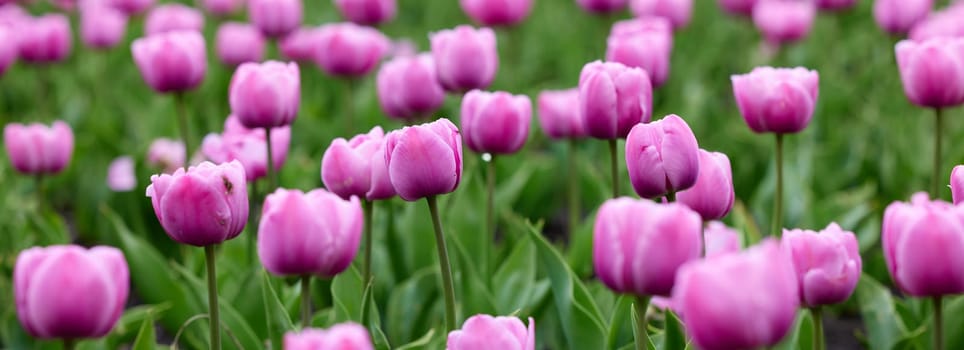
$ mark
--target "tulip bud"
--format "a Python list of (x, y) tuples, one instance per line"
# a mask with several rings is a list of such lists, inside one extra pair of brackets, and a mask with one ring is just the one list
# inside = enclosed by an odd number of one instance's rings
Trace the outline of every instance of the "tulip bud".
[(462, 9), (473, 21), (485, 26), (509, 26), (517, 24), (530, 15), (533, 5), (533, 0), (460, 0), (460, 4)]
[(646, 123), (650, 121), (652, 110), (652, 86), (646, 72), (638, 68), (630, 68), (620, 63), (595, 61), (584, 66), (580, 75), (579, 88), (580, 109), (588, 134), (594, 138), (603, 139), (625, 138), (633, 126), (640, 123)]
[(109, 189), (118, 192), (127, 192), (133, 189), (136, 185), (136, 179), (133, 158), (129, 156), (123, 156), (115, 159), (111, 162), (108, 168), (106, 181)]
[(462, 25), (453, 29), (440, 31), (430, 35), (431, 51), (436, 65), (436, 69), (439, 81), (447, 91), (456, 92), (487, 88), (495, 78), (499, 63), (495, 33), (489, 28), (474, 29), (470, 26)]
[(123, 312), (129, 293), (129, 271), (127, 263), (121, 251), (113, 247), (99, 246), (88, 249), (72, 245), (27, 248), (18, 255), (13, 274), (13, 291), (18, 319), (25, 330), (34, 337), (42, 339), (73, 339), (102, 337), (109, 333)]
[(708, 258), (716, 256), (739, 251), (741, 246), (740, 234), (735, 230), (718, 221), (711, 221), (705, 226), (703, 235), (704, 239), (705, 256)]
[(315, 54), (320, 44), (317, 28), (300, 28), (294, 30), (282, 39), (279, 44), (279, 50), (284, 57), (290, 60), (301, 62), (308, 62), (314, 60)]
[(910, 203), (902, 202), (895, 202), (889, 205), (883, 214), (882, 237), (884, 257), (891, 276), (898, 288), (910, 296), (925, 297), (958, 294), (964, 293), (964, 232), (964, 208), (939, 200), (930, 201), (926, 193), (918, 193), (913, 196)]
[(124, 37), (127, 24), (127, 16), (119, 10), (96, 1), (83, 4), (80, 9), (80, 21), (81, 39), (87, 46), (97, 49), (105, 49), (113, 47), (119, 43)]
[(637, 193), (644, 198), (657, 198), (690, 188), (695, 184), (700, 172), (699, 149), (696, 139), (692, 131), (683, 119), (675, 115), (669, 115), (663, 119), (647, 124), (637, 124), (630, 132), (627, 138), (625, 157), (632, 185)]
[(958, 165), (953, 168), (950, 179), (950, 186), (952, 194), (952, 200), (955, 205), (959, 204), (964, 201), (964, 165)]
[(301, 25), (303, 17), (303, 7), (302, 0), (248, 0), (248, 7), (250, 22), (256, 26), (266, 37), (273, 38), (281, 38), (298, 28)]
[(395, 17), (397, 9), (396, 0), (334, 0), (335, 5), (344, 18), (352, 22), (361, 25), (374, 25), (390, 21)]
[(694, 185), (688, 189), (677, 193), (677, 200), (700, 214), (704, 221), (721, 219), (729, 213), (734, 203), (735, 196), (730, 162), (726, 154), (715, 152), (708, 152), (701, 149), (699, 153), (699, 175)]
[[(209, 160), (215, 163), (225, 163), (237, 159), (244, 167), (247, 181), (253, 181), (267, 176), (267, 154), (265, 130), (261, 128), (255, 129), (249, 129), (243, 126), (238, 119), (232, 115), (227, 118), (222, 135), (210, 134), (205, 137), (202, 143), (201, 150), (204, 156)], [(280, 169), (285, 163), (290, 143), (291, 131), (289, 126), (271, 127), (271, 147), (274, 169)]]
[(660, 87), (668, 77), (672, 44), (672, 33), (669, 20), (659, 17), (648, 17), (618, 22), (613, 25), (612, 31), (607, 40), (606, 61), (622, 63), (627, 66), (640, 68), (646, 71), (654, 87)]
[(576, 0), (576, 3), (586, 11), (593, 13), (607, 13), (620, 11), (625, 8), (627, 4), (627, 0)]
[(353, 323), (341, 323), (333, 326), (326, 330), (308, 328), (303, 330), (299, 333), (291, 332), (285, 334), (283, 341), (283, 350), (316, 350), (320, 349), (343, 350), (373, 350), (374, 348), (367, 330), (363, 326)]
[(373, 164), (378, 156), (384, 159), (384, 149), (381, 154), (377, 154), (378, 148), (384, 144), (384, 134), (382, 129), (376, 126), (369, 133), (357, 135), (347, 142), (344, 138), (336, 138), (324, 153), (321, 168), (321, 176), (326, 188), (344, 199), (348, 199), (354, 196), (365, 198), (367, 193), (373, 188)]
[(297, 115), (300, 102), (300, 77), (298, 64), (292, 63), (282, 63), (275, 60), (263, 63), (245, 63), (238, 67), (233, 76), (229, 90), (229, 100), (232, 112), (246, 128), (267, 128), (290, 125)]
[(670, 21), (674, 29), (679, 29), (685, 27), (690, 21), (692, 13), (693, 0), (630, 0), (630, 11), (637, 17), (644, 17), (653, 16), (665, 18)]
[(523, 145), (528, 137), (532, 111), (531, 99), (524, 95), (512, 95), (506, 92), (485, 92), (478, 90), (474, 90), (467, 93), (463, 99), (461, 109), (461, 120), (463, 136), (468, 147), (476, 153), (511, 154), (517, 152)]
[(384, 112), (391, 117), (406, 120), (413, 120), (430, 114), (439, 108), (444, 101), (444, 91), (437, 79), (434, 60), (430, 54), (421, 54), (414, 57), (396, 57), (382, 66), (377, 75), (377, 91), (380, 104)]
[(46, 174), (56, 174), (60, 172), (69, 164), (74, 148), (74, 137), (70, 126), (61, 121), (55, 121), (50, 127), (37, 123), (26, 125), (15, 123), (7, 124), (4, 128), (4, 144), (11, 163), (16, 170), (23, 174), (41, 175)]
[(784, 68), (756, 67), (748, 74), (731, 76), (735, 98), (740, 111), (745, 121), (754, 132), (795, 133), (802, 131), (809, 123), (812, 117), (818, 94), (819, 76), (817, 72), (803, 68)]
[(167, 32), (180, 31), (202, 31), (204, 26), (204, 17), (202, 13), (195, 8), (180, 4), (163, 4), (151, 10), (145, 21), (145, 34), (149, 36)]
[(754, 5), (760, 0), (718, 0), (718, 4), (724, 11), (734, 15), (751, 16), (753, 11)]
[(390, 46), (390, 40), (375, 28), (359, 26), (348, 22), (324, 25), (318, 29), (317, 37), (318, 43), (314, 55), (315, 63), (327, 73), (331, 75), (347, 77), (356, 77), (365, 75), (372, 71), (389, 50)]
[(243, 8), (245, 4), (245, 0), (203, 0), (202, 3), (203, 7), (209, 12), (215, 15), (222, 16), (227, 16), (238, 11), (239, 9)]
[(185, 152), (184, 145), (181, 141), (162, 138), (160, 138), (153, 141), (149, 147), (147, 157), (148, 164), (153, 167), (163, 169), (163, 173), (171, 173), (184, 166), (186, 161), (184, 158)]
[(216, 50), (219, 60), (226, 65), (236, 66), (249, 62), (259, 62), (264, 58), (265, 44), (265, 40), (258, 29), (250, 25), (236, 22), (226, 22), (219, 27), (216, 36)]
[(535, 350), (535, 326), (533, 318), (528, 318), (528, 328), (515, 316), (504, 316), (494, 317), (483, 314), (478, 314), (467, 319), (461, 329), (452, 331), (447, 336), (446, 350), (504, 349), (529, 350)]
[(753, 8), (753, 22), (762, 33), (767, 42), (777, 45), (797, 41), (806, 37), (812, 28), (816, 12), (815, 5), (809, 1), (785, 0), (759, 0)]
[(66, 16), (58, 14), (49, 14), (43, 16), (24, 20), (21, 24), (25, 28), (18, 31), (20, 59), (28, 63), (41, 64), (47, 64), (65, 60), (70, 53), (72, 36), (69, 21)]
[(593, 262), (595, 273), (605, 285), (615, 292), (639, 295), (654, 295), (669, 296), (674, 287), (677, 271), (684, 263), (701, 258), (701, 248), (702, 222), (696, 213), (677, 203), (660, 204), (647, 200), (635, 200), (624, 197), (606, 201), (598, 211), (593, 232)]
[(156, 91), (160, 93), (189, 91), (200, 85), (206, 72), (206, 51), (204, 37), (197, 31), (179, 31), (165, 33), (137, 39), (132, 43), (132, 50), (133, 56), (142, 76), (147, 84)]
[(810, 307), (840, 303), (847, 300), (855, 289), (861, 274), (862, 262), (859, 253), (857, 240), (854, 233), (841, 229), (836, 223), (832, 223), (819, 233), (808, 230), (784, 230), (782, 244), (785, 253), (792, 257), (798, 281), (801, 302)]
[(152, 175), (152, 184), (147, 187), (146, 195), (151, 198), (155, 214), (170, 238), (180, 243), (196, 246), (207, 246), (221, 243), (239, 235), (244, 227), (249, 215), (249, 206), (244, 169), (239, 161), (216, 165), (209, 162), (204, 162), (187, 170), (180, 168), (172, 174)]
[(873, 9), (873, 16), (878, 26), (886, 32), (894, 35), (906, 33), (917, 23), (927, 18), (933, 5), (933, 0), (874, 0)]
[(940, 108), (957, 106), (964, 103), (964, 38), (945, 38), (941, 37), (927, 40), (921, 43), (905, 40), (898, 43), (895, 48), (897, 62), (905, 94), (912, 103), (923, 107)]
[(136, 14), (141, 13), (150, 8), (154, 5), (155, 0), (108, 0), (114, 8), (116, 8), (120, 10), (129, 16)]
[(570, 138), (581, 138), (586, 136), (586, 133), (583, 119), (579, 111), (580, 106), (579, 97), (579, 90), (574, 88), (569, 90), (555, 91), (547, 90), (540, 93), (538, 97), (538, 115), (541, 126), (545, 134), (551, 138), (557, 139)]
[(854, 7), (858, 0), (817, 0), (816, 3), (820, 10), (831, 11), (839, 11), (849, 9)]
[(462, 167), (462, 144), (458, 128), (448, 120), (443, 118), (431, 123), (408, 127), (391, 132), (386, 136), (385, 155), (390, 181), (400, 197), (407, 201), (414, 201), (419, 199), (453, 192), (458, 186), (461, 179)]

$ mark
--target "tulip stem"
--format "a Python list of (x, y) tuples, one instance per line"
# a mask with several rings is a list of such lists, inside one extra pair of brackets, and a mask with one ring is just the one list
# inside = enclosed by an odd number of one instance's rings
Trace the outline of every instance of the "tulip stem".
[(636, 326), (635, 334), (636, 340), (636, 350), (647, 350), (650, 342), (647, 330), (646, 312), (649, 304), (650, 298), (649, 296), (637, 296), (634, 305), (636, 320), (635, 324)]
[(612, 190), (613, 188), (613, 198), (617, 198), (619, 194), (618, 154), (617, 144), (618, 140), (614, 138), (609, 140), (609, 146), (611, 162)]
[(66, 338), (64, 339), (63, 340), (63, 349), (66, 350), (72, 350), (76, 348), (76, 342), (74, 339)]
[(186, 103), (184, 94), (179, 92), (175, 94), (175, 103), (177, 111), (178, 122), (181, 136), (184, 146), (184, 161), (183, 165), (185, 170), (187, 169), (190, 163), (190, 158), (191, 150), (189, 130), (188, 120), (186, 110)]
[(942, 296), (934, 296), (933, 299), (934, 312), (933, 313), (934, 317), (933, 346), (932, 348), (935, 350), (943, 350), (943, 329), (942, 310)]
[(674, 191), (669, 191), (666, 196), (666, 200), (671, 203), (674, 202), (676, 202), (676, 192)]
[(931, 197), (934, 199), (939, 199), (939, 191), (941, 179), (941, 154), (942, 138), (943, 116), (942, 109), (936, 107), (935, 112), (934, 146), (934, 159), (932, 177)]
[(497, 229), (496, 225), (495, 214), (494, 196), (496, 184), (496, 158), (493, 154), (486, 165), (487, 169), (487, 190), (486, 223), (486, 229), (489, 234), (484, 245), (480, 248), (481, 252), (481, 270), (482, 276), (488, 276), (488, 270), (490, 254), (490, 244), (494, 242)]
[(258, 212), (258, 204), (259, 202), (258, 197), (257, 180), (253, 180), (251, 183), (251, 189), (250, 198), (252, 199), (249, 203), (248, 229), (249, 229), (247, 253), (248, 261), (249, 264), (254, 263), (257, 240), (258, 228), (257, 218)]
[(265, 130), (266, 139), (267, 163), (266, 170), (267, 168), (267, 176), (269, 180), (269, 187), (266, 193), (270, 193), (276, 189), (279, 183), (278, 176), (278, 172), (274, 165), (272, 150), (271, 129), (269, 126)]
[(813, 325), (813, 344), (812, 346), (814, 350), (825, 350), (825, 345), (824, 334), (822, 318), (822, 311), (820, 307), (814, 307), (810, 309)]
[(577, 228), (579, 219), (580, 194), (578, 184), (579, 179), (577, 161), (577, 143), (575, 139), (570, 139), (568, 153), (568, 197), (568, 229), (571, 238)]
[(776, 183), (773, 206), (774, 210), (772, 222), (772, 234), (778, 237), (780, 236), (782, 227), (783, 205), (783, 134), (777, 132), (776, 137)]
[(209, 305), (211, 350), (221, 350), (219, 311), (217, 288), (216, 263), (215, 260), (215, 245), (209, 245), (204, 247), (205, 251), (207, 270), (208, 294)]
[(436, 242), (439, 258), (439, 264), (445, 301), (445, 315), (446, 333), (455, 330), (456, 319), (454, 290), (450, 265), (442, 227), (439, 216), (436, 198), (434, 195), (426, 198), (432, 218), (434, 227)]
[(363, 199), (362, 201), (364, 213), (364, 224), (363, 222), (364, 232), (365, 246), (363, 266), (363, 284), (367, 286), (371, 281), (372, 277), (371, 270), (371, 265), (373, 238), (372, 222), (374, 209), (374, 201)]
[(302, 328), (304, 329), (310, 327), (311, 311), (311, 291), (310, 287), (311, 283), (311, 275), (307, 274), (301, 276), (301, 314)]

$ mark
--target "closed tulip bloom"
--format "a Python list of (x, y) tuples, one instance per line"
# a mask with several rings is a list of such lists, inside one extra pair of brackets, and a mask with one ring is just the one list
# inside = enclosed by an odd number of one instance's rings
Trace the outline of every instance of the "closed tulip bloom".
[(371, 168), (371, 186), (365, 196), (369, 200), (380, 200), (392, 198), (397, 195), (395, 188), (391, 181), (387, 160), (385, 154), (386, 139), (382, 139), (378, 144), (374, 154), (372, 155)]
[(618, 22), (614, 25), (611, 33), (607, 40), (606, 61), (622, 63), (627, 66), (641, 68), (647, 72), (654, 88), (662, 85), (668, 77), (672, 47), (672, 33), (669, 20), (659, 17), (642, 18)]
[(964, 165), (958, 165), (953, 168), (951, 175), (950, 182), (950, 186), (952, 194), (952, 198), (954, 205), (959, 204), (964, 201)]
[(386, 136), (385, 155), (390, 181), (400, 197), (407, 201), (414, 201), (424, 198), (453, 192), (458, 186), (461, 179), (462, 167), (462, 144), (458, 128), (447, 119), (443, 118), (431, 123), (408, 127), (391, 132)]
[(952, 107), (964, 103), (964, 38), (946, 38), (941, 37), (927, 40), (921, 43), (905, 40), (898, 43), (895, 48), (897, 62), (905, 94), (911, 102), (919, 106), (937, 108)]
[(331, 75), (346, 77), (356, 77), (365, 75), (374, 70), (381, 59), (387, 54), (391, 44), (389, 39), (376, 29), (346, 22), (325, 25), (319, 28), (317, 35), (318, 44), (314, 55), (315, 63), (327, 73)]
[(112, 6), (120, 10), (130, 16), (136, 14), (141, 13), (151, 8), (154, 4), (156, 0), (108, 0)]
[(677, 193), (677, 200), (700, 214), (704, 220), (714, 220), (721, 219), (729, 213), (734, 203), (735, 197), (730, 160), (725, 154), (717, 152), (710, 152), (700, 149), (699, 154), (699, 175), (695, 183), (691, 188)]
[(606, 13), (619, 11), (625, 8), (628, 0), (576, 0), (576, 3), (585, 10), (592, 13)]
[(233, 76), (229, 89), (229, 102), (232, 112), (246, 128), (266, 128), (290, 125), (297, 115), (300, 102), (300, 77), (298, 65), (294, 63), (284, 63), (276, 61), (271, 61), (263, 63), (246, 63), (239, 66)]
[[(223, 163), (235, 160), (239, 160), (244, 167), (247, 182), (253, 181), (267, 176), (267, 155), (265, 130), (261, 128), (251, 129), (244, 127), (237, 118), (232, 115), (226, 119), (223, 134), (210, 134), (205, 137), (201, 146), (201, 151), (206, 158), (215, 163)], [(284, 126), (271, 128), (271, 146), (274, 169), (280, 169), (285, 163), (289, 149), (291, 133), (290, 126)]]
[(627, 138), (625, 157), (632, 185), (636, 192), (643, 198), (657, 198), (690, 188), (695, 184), (700, 171), (699, 148), (695, 137), (692, 131), (683, 119), (675, 115), (670, 115), (660, 120), (646, 124), (637, 124), (630, 132)]
[(614, 292), (641, 295), (652, 295), (669, 296), (675, 286), (677, 271), (683, 264), (700, 258), (702, 247), (702, 222), (699, 215), (682, 205), (676, 203), (660, 204), (647, 200), (635, 200), (624, 197), (606, 201), (598, 211), (593, 232), (593, 257), (594, 271), (601, 281)]
[(760, 0), (755, 4), (752, 16), (754, 24), (768, 42), (774, 44), (784, 44), (800, 40), (806, 37), (812, 28), (816, 13), (816, 6), (811, 1), (783, 0)]
[(943, 10), (932, 13), (923, 20), (918, 22), (911, 27), (908, 38), (918, 42), (922, 42), (932, 38), (941, 37), (964, 37), (964, 7), (964, 3), (955, 2)]
[(314, 60), (315, 54), (320, 44), (317, 28), (300, 28), (293, 31), (282, 39), (278, 45), (280, 53), (287, 59), (300, 62), (309, 62)]
[(786, 68), (756, 67), (749, 74), (731, 76), (735, 98), (742, 116), (750, 128), (757, 133), (771, 132), (776, 133), (797, 133), (806, 128), (812, 118), (819, 90), (819, 76), (817, 72), (803, 68)]
[(390, 21), (395, 17), (397, 9), (396, 0), (333, 0), (336, 7), (345, 19), (361, 25), (374, 25)]
[(580, 77), (579, 88), (580, 111), (588, 134), (594, 138), (603, 139), (625, 138), (633, 126), (640, 123), (650, 122), (652, 110), (652, 88), (649, 77), (644, 70), (637, 68), (630, 68), (620, 63), (595, 61), (583, 67)]
[(475, 22), (485, 26), (509, 26), (514, 25), (522, 21), (531, 13), (533, 6), (533, 0), (460, 0), (461, 7), (468, 17), (469, 17)]
[(215, 15), (222, 16), (226, 16), (236, 12), (244, 7), (245, 4), (245, 0), (203, 0), (202, 3), (203, 7), (209, 12)]
[(333, 326), (327, 330), (308, 328), (297, 333), (293, 332), (286, 333), (283, 340), (283, 350), (317, 350), (321, 349), (332, 350), (373, 350), (374, 348), (370, 337), (366, 328), (358, 324), (352, 323), (341, 323)]
[(927, 18), (933, 5), (933, 0), (874, 0), (873, 9), (873, 15), (876, 22), (879, 27), (888, 33), (895, 35), (906, 33), (917, 23)]
[(127, 24), (127, 15), (119, 10), (97, 1), (91, 1), (88, 3), (82, 3), (80, 10), (80, 23), (81, 39), (84, 44), (92, 48), (101, 49), (105, 49), (113, 47), (119, 43), (124, 37)]
[(46, 247), (35, 247), (24, 250), (18, 256), (13, 271), (13, 291), (18, 319), (23, 327), (31, 336), (42, 339), (77, 339), (102, 337), (109, 333), (123, 312), (129, 293), (129, 271), (127, 263), (121, 251), (113, 247), (99, 246), (88, 249), (73, 245), (57, 245)]
[(554, 139), (581, 138), (587, 136), (583, 119), (579, 111), (580, 106), (579, 97), (579, 91), (576, 87), (572, 89), (555, 91), (549, 90), (543, 91), (539, 94), (537, 102), (538, 106), (538, 116), (541, 127), (546, 135)]
[(151, 88), (160, 93), (189, 91), (200, 85), (206, 73), (206, 51), (204, 37), (197, 31), (176, 31), (136, 39), (132, 44), (132, 51), (134, 60), (137, 65), (144, 80)]
[(196, 31), (200, 32), (204, 26), (204, 16), (198, 9), (181, 4), (163, 4), (151, 10), (145, 21), (145, 34), (149, 36), (166, 32), (179, 31)]
[(118, 192), (126, 192), (132, 190), (136, 185), (136, 180), (133, 157), (128, 156), (123, 156), (115, 159), (111, 162), (108, 168), (106, 181), (109, 189)]
[(689, 24), (692, 14), (693, 0), (630, 0), (630, 9), (633, 14), (638, 17), (644, 17), (653, 16), (665, 18), (671, 22), (673, 28), (678, 29), (682, 28)]
[(221, 25), (218, 30), (216, 36), (216, 52), (221, 62), (227, 65), (235, 66), (249, 62), (259, 62), (263, 59), (265, 50), (265, 40), (258, 29), (250, 25), (236, 22), (228, 22)]
[(166, 173), (171, 173), (184, 166), (186, 160), (184, 158), (184, 143), (178, 140), (173, 140), (165, 138), (160, 138), (153, 141), (149, 147), (147, 155), (147, 163), (153, 167), (162, 169)]
[(258, 254), (262, 263), (269, 272), (276, 275), (315, 275), (325, 278), (331, 278), (345, 270), (351, 263), (358, 251), (363, 225), (362, 209), (357, 196), (346, 201), (322, 189), (317, 189), (307, 193), (280, 188), (266, 197), (258, 232)]
[(492, 83), (498, 69), (499, 61), (495, 34), (490, 28), (475, 29), (465, 24), (452, 29), (439, 31), (430, 35), (431, 51), (436, 65), (436, 69), (439, 81), (446, 90), (452, 92), (460, 92), (475, 89), (485, 89)]
[(858, 0), (817, 0), (816, 3), (819, 9), (823, 10), (836, 11), (849, 9), (855, 6)]
[(382, 129), (376, 126), (369, 133), (357, 135), (348, 140), (338, 138), (334, 139), (324, 153), (321, 166), (321, 176), (326, 188), (344, 199), (350, 199), (353, 195), (364, 199), (372, 187), (373, 169), (372, 165), (375, 157), (380, 156), (384, 159), (384, 149), (382, 154), (375, 154), (384, 141), (384, 134)]
[(820, 232), (796, 229), (784, 231), (782, 241), (784, 252), (792, 257), (798, 281), (800, 298), (803, 304), (810, 307), (840, 303), (847, 300), (855, 289), (861, 273), (862, 265), (856, 237), (853, 233), (842, 229), (836, 223), (832, 223)]
[(43, 16), (25, 20), (21, 23), (25, 28), (18, 32), (19, 44), (19, 53), (20, 59), (28, 63), (43, 64), (52, 63), (64, 60), (70, 54), (72, 37), (69, 21), (66, 16), (58, 14), (49, 14)]
[(772, 346), (780, 342), (793, 324), (799, 301), (797, 281), (790, 257), (781, 250), (779, 244), (773, 240), (765, 241), (743, 252), (726, 254), (688, 264), (681, 269), (677, 278), (677, 286), (673, 294), (674, 305), (685, 315), (687, 333), (700, 350), (724, 350), (753, 349)]
[(891, 276), (897, 286), (908, 295), (920, 297), (929, 297), (964, 293), (964, 207), (959, 207), (940, 200), (931, 201), (925, 193), (917, 193), (912, 198), (910, 203), (894, 202), (887, 207), (884, 214), (882, 229), (883, 250), (886, 263)]
[(446, 350), (467, 350), (490, 349), (519, 350), (535, 350), (535, 326), (533, 318), (528, 318), (528, 327), (518, 318), (514, 316), (501, 316), (495, 317), (483, 314), (478, 314), (467, 319), (461, 329), (452, 331), (447, 336)]
[(266, 36), (272, 38), (279, 38), (283, 37), (296, 29), (301, 25), (303, 17), (303, 7), (302, 0), (248, 0), (248, 9), (250, 21)]
[(706, 258), (740, 251), (741, 241), (740, 234), (735, 230), (718, 221), (711, 221), (706, 226), (703, 233), (705, 254)]
[(466, 94), (463, 99), (461, 109), (461, 116), (462, 132), (466, 143), (470, 149), (478, 153), (509, 154), (517, 152), (524, 144), (528, 136), (532, 113), (532, 102), (526, 95), (512, 95), (506, 92), (486, 92), (478, 90), (473, 90)]
[(444, 91), (437, 79), (434, 60), (430, 54), (421, 54), (417, 56), (408, 56), (396, 57), (382, 66), (377, 74), (376, 87), (381, 108), (388, 116), (404, 120), (411, 120), (426, 116), (437, 110), (443, 104), (445, 95)]
[(12, 165), (19, 173), (36, 175), (49, 174), (56, 174), (60, 172), (69, 164), (74, 148), (74, 137), (70, 126), (61, 121), (55, 121), (50, 127), (37, 123), (27, 125), (16, 123), (7, 124), (4, 128), (4, 145)]
[(209, 162), (204, 162), (187, 170), (180, 168), (172, 174), (152, 175), (152, 184), (147, 187), (146, 195), (151, 198), (155, 214), (170, 238), (180, 243), (196, 246), (207, 246), (221, 243), (240, 234), (248, 218), (249, 207), (244, 167), (239, 161), (216, 165)]
[(717, 3), (724, 11), (734, 15), (751, 16), (753, 11), (754, 6), (759, 0), (718, 0)]

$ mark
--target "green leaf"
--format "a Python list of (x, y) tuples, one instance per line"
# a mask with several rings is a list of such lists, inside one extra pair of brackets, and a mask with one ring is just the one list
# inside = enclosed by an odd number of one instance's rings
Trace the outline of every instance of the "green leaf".
[(281, 349), (283, 335), (288, 331), (294, 330), (294, 326), (289, 315), (280, 300), (271, 284), (270, 277), (267, 272), (263, 270), (261, 274), (261, 284), (263, 304), (265, 311), (265, 327), (271, 344), (273, 349)]
[(389, 338), (398, 343), (404, 343), (408, 342), (432, 328), (431, 325), (441, 321), (440, 296), (438, 289), (438, 267), (426, 267), (419, 271), (396, 287), (389, 298), (386, 313), (386, 322)]
[(631, 322), (625, 322), (631, 317), (633, 306), (633, 298), (625, 295), (620, 295), (615, 303), (609, 325), (609, 332), (607, 338), (605, 349), (616, 349), (620, 343), (624, 343), (628, 340), (632, 343), (633, 339), (626, 339), (626, 337), (620, 337), (623, 332), (627, 329), (627, 324), (630, 329), (632, 327)]
[(684, 333), (684, 329), (680, 320), (672, 311), (667, 309), (665, 313), (665, 328), (662, 343), (662, 350), (684, 350), (687, 344), (687, 340)]
[(868, 275), (862, 275), (855, 292), (868, 337), (869, 344), (871, 349), (888, 350), (892, 349), (897, 342), (907, 334), (906, 327), (898, 315), (894, 305), (894, 301), (890, 291)]
[(344, 322), (348, 321), (361, 322), (361, 318), (364, 299), (365, 286), (359, 273), (352, 265), (345, 271), (334, 278), (331, 285), (331, 290), (333, 302), (335, 309), (336, 322)]
[(152, 317), (148, 317), (143, 321), (137, 336), (132, 347), (132, 350), (151, 350), (155, 349), (156, 339), (154, 328), (154, 321)]
[(945, 297), (943, 312), (944, 349), (964, 349), (964, 332), (960, 331), (964, 328), (964, 297), (958, 296), (954, 297)]
[(774, 346), (774, 350), (794, 350), (796, 349), (807, 350), (812, 348), (812, 338), (813, 334), (812, 319), (809, 311), (801, 310), (797, 312), (792, 328), (780, 343)]
[(399, 347), (394, 350), (425, 349), (428, 344), (432, 341), (435, 334), (435, 329), (433, 328), (421, 337), (409, 343)]

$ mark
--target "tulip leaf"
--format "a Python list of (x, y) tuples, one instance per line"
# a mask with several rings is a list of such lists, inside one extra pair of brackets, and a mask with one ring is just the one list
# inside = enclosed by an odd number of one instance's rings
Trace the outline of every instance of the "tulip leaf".
[(394, 350), (407, 350), (422, 349), (426, 349), (428, 344), (432, 341), (435, 336), (435, 329), (433, 328), (421, 337), (407, 344), (400, 346)]
[(457, 239), (448, 240), (448, 246), (450, 254), (454, 253), (457, 258), (458, 265), (453, 265), (453, 271), (458, 271), (455, 277), (455, 285), (456, 299), (461, 306), (461, 310), (456, 311), (461, 317), (455, 322), (460, 325), (464, 319), (469, 315), (482, 314), (494, 314), (496, 309), (495, 301), (480, 273), (477, 265), (473, 263), (472, 258), (462, 243)]
[[(626, 321), (631, 317), (633, 298), (625, 295), (620, 295), (617, 299), (615, 303), (609, 324), (609, 331), (606, 343), (606, 349), (616, 349), (619, 343), (623, 343), (628, 340), (621, 336), (623, 331), (627, 330), (626, 324), (632, 327)], [(629, 339), (631, 343), (634, 339)]]
[(665, 313), (665, 327), (662, 342), (662, 350), (685, 350), (687, 343), (687, 341), (682, 323), (673, 311), (667, 309)]
[(332, 279), (331, 289), (332, 299), (335, 311), (336, 322), (352, 321), (357, 323), (361, 323), (361, 318), (364, 300), (365, 287), (362, 281), (362, 278), (357, 270), (352, 266)]
[(283, 335), (287, 332), (295, 329), (290, 317), (271, 284), (270, 277), (266, 271), (262, 270), (261, 274), (261, 285), (263, 302), (263, 306), (265, 310), (265, 326), (269, 340), (273, 349), (281, 349)]
[(792, 326), (781, 342), (773, 347), (776, 350), (812, 349), (812, 338), (813, 334), (812, 319), (810, 312), (805, 310), (801, 310), (796, 313), (794, 322)]
[(964, 297), (958, 296), (952, 297), (945, 297), (943, 312), (944, 344), (944, 349), (964, 349), (964, 332), (959, 330), (964, 329)]
[(156, 339), (153, 317), (148, 317), (143, 321), (137, 336), (131, 349), (134, 350), (151, 350), (155, 349)]
[(855, 294), (857, 298), (860, 310), (867, 332), (870, 348), (884, 350), (893, 349), (895, 344), (908, 333), (906, 327), (898, 315), (894, 305), (894, 300), (889, 290), (869, 276), (865, 274), (860, 278)]
[(536, 273), (536, 257), (533, 245), (527, 237), (517, 241), (516, 245), (492, 278), (492, 285), (494, 289), (495, 306), (499, 314), (504, 315), (523, 308), (529, 305), (534, 288)]
[(386, 313), (386, 322), (389, 338), (398, 343), (405, 343), (411, 341), (417, 335), (427, 331), (441, 321), (440, 294), (438, 286), (438, 267), (427, 267), (420, 270), (395, 288), (389, 298)]

